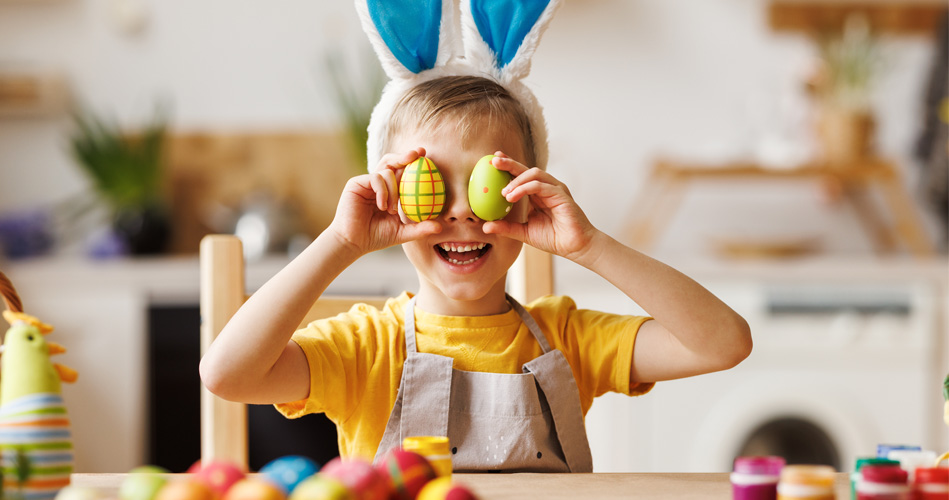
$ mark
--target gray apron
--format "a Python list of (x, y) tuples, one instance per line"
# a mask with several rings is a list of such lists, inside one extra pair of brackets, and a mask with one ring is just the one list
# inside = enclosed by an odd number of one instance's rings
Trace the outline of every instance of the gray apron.
[(403, 438), (413, 436), (448, 436), (451, 448), (453, 468), (456, 472), (485, 471), (592, 472), (592, 458), (585, 429), (577, 386), (569, 365), (561, 352), (551, 348), (536, 322), (516, 300), (508, 295), (508, 300), (540, 345), (544, 354), (523, 365), (523, 374), (504, 374), (454, 370), (452, 357), (417, 352), (414, 317), (415, 297), (410, 300), (405, 309), (406, 358), (396, 400), (374, 460), (375, 464), (391, 449), (400, 446)]

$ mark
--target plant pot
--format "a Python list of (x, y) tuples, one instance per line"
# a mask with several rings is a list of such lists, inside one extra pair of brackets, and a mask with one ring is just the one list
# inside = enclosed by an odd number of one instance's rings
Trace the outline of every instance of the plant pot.
[(167, 249), (171, 234), (170, 219), (166, 211), (158, 207), (143, 207), (135, 209), (124, 209), (117, 212), (113, 222), (113, 230), (126, 244), (130, 255), (151, 255), (163, 253)]
[(822, 157), (825, 163), (832, 166), (846, 165), (871, 155), (875, 128), (874, 118), (870, 113), (849, 110), (830, 108), (825, 108), (821, 111), (817, 126), (818, 141), (822, 150)]

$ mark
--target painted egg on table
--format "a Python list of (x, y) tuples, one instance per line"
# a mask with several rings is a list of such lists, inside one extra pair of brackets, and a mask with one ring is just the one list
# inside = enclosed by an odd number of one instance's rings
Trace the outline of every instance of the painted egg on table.
[(441, 477), (427, 483), (419, 493), (417, 500), (477, 500), (477, 498), (469, 489), (462, 485), (454, 482), (448, 477)]
[(245, 473), (243, 469), (232, 463), (224, 461), (211, 461), (206, 464), (200, 465), (195, 475), (195, 479), (204, 483), (219, 496), (227, 492), (232, 485), (245, 477)]
[(399, 185), (399, 195), (401, 208), (408, 219), (417, 222), (438, 218), (444, 207), (446, 196), (446, 189), (443, 177), (433, 162), (425, 157), (421, 157), (405, 167), (403, 171)]
[(437, 477), (437, 473), (427, 459), (418, 453), (395, 448), (386, 454), (376, 468), (386, 480), (390, 494), (390, 499), (405, 500), (414, 500), (424, 485), (431, 480)]
[(169, 470), (156, 466), (147, 465), (133, 468), (120, 485), (118, 496), (119, 500), (152, 500), (160, 489), (168, 482), (167, 475)]
[(227, 491), (222, 498), (222, 500), (284, 500), (286, 497), (281, 488), (269, 480), (252, 477), (246, 477), (233, 484)]
[(495, 155), (488, 155), (481, 158), (475, 166), (470, 177), (468, 187), (468, 202), (473, 213), (482, 220), (489, 221), (499, 220), (509, 213), (513, 205), (502, 196), (501, 191), (513, 178), (510, 173), (497, 169), (491, 162)]
[(188, 478), (170, 481), (161, 488), (155, 496), (155, 500), (215, 500), (217, 495), (205, 484), (197, 480)]
[(289, 455), (272, 460), (262, 467), (259, 472), (284, 490), (285, 494), (289, 495), (297, 485), (320, 470), (320, 466), (314, 461), (307, 457), (295, 455)]
[(344, 460), (338, 457), (325, 464), (320, 474), (337, 480), (346, 486), (355, 497), (364, 500), (386, 500), (389, 495), (387, 479), (380, 474), (371, 464), (360, 459), (353, 458)]
[(300, 483), (290, 496), (288, 500), (356, 500), (356, 498), (343, 483), (336, 479), (329, 477), (324, 474), (317, 474)]

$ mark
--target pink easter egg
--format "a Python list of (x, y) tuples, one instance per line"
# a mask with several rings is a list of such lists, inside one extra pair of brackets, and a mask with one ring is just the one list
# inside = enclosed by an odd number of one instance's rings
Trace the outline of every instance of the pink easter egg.
[(201, 465), (195, 474), (195, 479), (205, 484), (218, 496), (223, 496), (231, 486), (245, 477), (245, 472), (239, 467), (230, 462), (222, 461), (212, 461)]
[(387, 480), (369, 463), (360, 459), (342, 459), (338, 457), (330, 461), (321, 469), (320, 474), (336, 479), (347, 487), (356, 499), (363, 500), (386, 500), (389, 495)]

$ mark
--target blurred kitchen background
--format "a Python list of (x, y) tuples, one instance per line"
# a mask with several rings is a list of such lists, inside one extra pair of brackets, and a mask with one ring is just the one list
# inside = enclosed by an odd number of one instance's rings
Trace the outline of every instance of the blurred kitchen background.
[[(662, 384), (642, 398), (606, 396), (597, 401), (587, 418), (597, 471), (726, 471), (737, 454), (776, 453), (798, 463), (826, 463), (846, 471), (881, 443), (918, 445), (940, 453), (949, 448), (943, 410), (942, 381), (949, 369), (947, 333), (947, 59), (944, 0), (566, 0), (536, 53), (528, 82), (545, 108), (550, 134), (550, 172), (565, 182), (594, 224), (616, 238), (674, 265), (714, 291), (748, 319), (755, 337), (755, 353), (735, 370)], [(236, 233), (245, 243), (251, 292), (329, 224), (345, 179), (365, 171), (360, 145), (369, 111), (384, 81), (350, 1), (0, 0), (0, 266), (18, 287), (27, 311), (56, 326), (55, 340), (70, 349), (61, 359), (81, 373), (78, 383), (65, 389), (76, 437), (79, 472), (122, 472), (145, 462), (181, 471), (198, 458), (198, 241), (208, 232)], [(333, 427), (318, 416), (284, 426), (269, 407), (252, 408), (252, 467), (281, 454), (304, 453), (324, 461), (336, 453)], [(330, 288), (343, 293), (392, 294), (417, 286), (416, 277), (397, 248), (365, 257)], [(602, 279), (562, 259), (555, 259), (556, 292), (572, 295), (581, 307), (642, 313)]]

